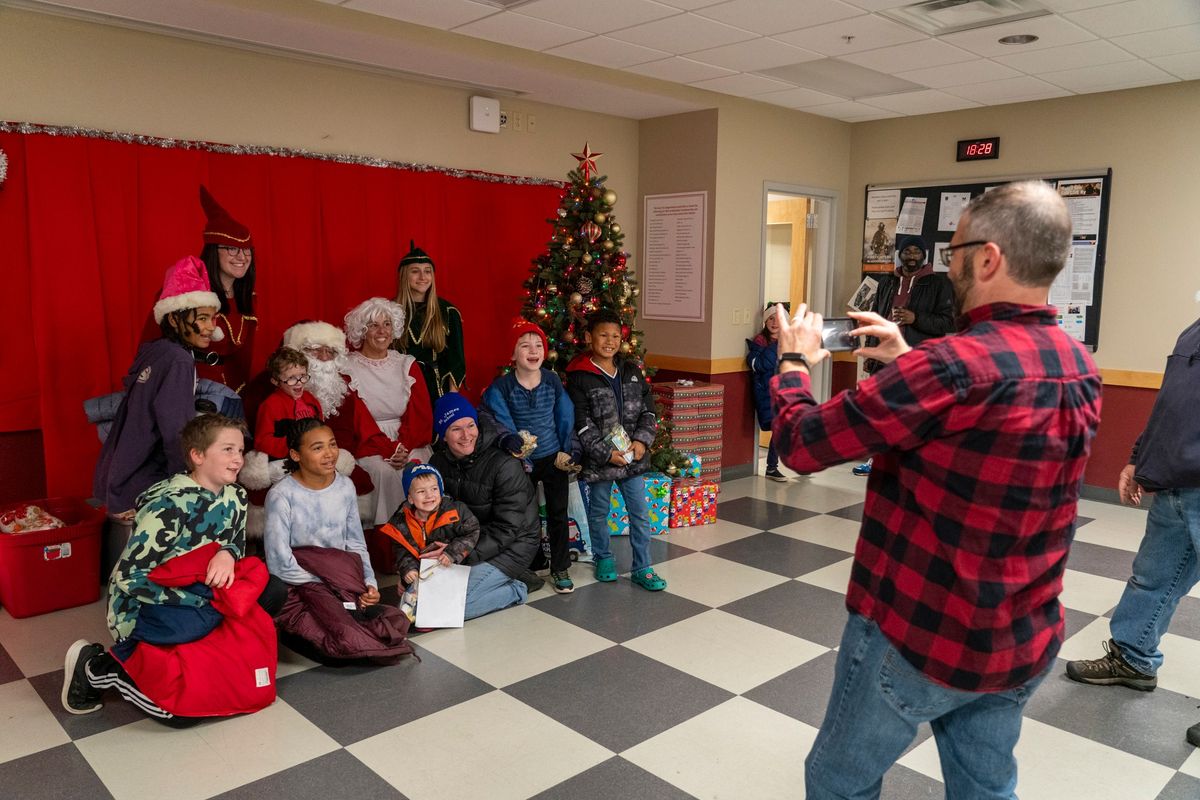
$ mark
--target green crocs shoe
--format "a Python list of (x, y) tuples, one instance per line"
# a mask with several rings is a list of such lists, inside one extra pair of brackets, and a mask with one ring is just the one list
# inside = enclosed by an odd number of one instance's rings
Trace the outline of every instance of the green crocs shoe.
[(630, 577), (632, 582), (649, 591), (660, 591), (666, 588), (667, 584), (666, 581), (656, 574), (651, 567), (646, 569), (632, 573)]
[(613, 557), (597, 559), (594, 567), (596, 580), (602, 582), (612, 582), (617, 580), (617, 574), (615, 560)]

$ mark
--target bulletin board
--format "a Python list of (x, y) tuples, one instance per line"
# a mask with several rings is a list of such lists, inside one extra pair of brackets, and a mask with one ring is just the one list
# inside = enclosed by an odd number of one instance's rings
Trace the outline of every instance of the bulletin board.
[[(1072, 245), (1067, 264), (1051, 287), (1049, 301), (1059, 309), (1058, 323), (1064, 331), (1081, 342), (1093, 353), (1098, 346), (1104, 265), (1106, 260), (1106, 238), (1112, 182), (1112, 169), (1081, 172), (1067, 176), (1032, 176), (1054, 185), (1067, 204), (1072, 220)], [(941, 263), (941, 252), (949, 243), (956, 229), (957, 220), (970, 200), (999, 185), (1030, 177), (1008, 177), (966, 183), (892, 184), (868, 185), (866, 189), (862, 252), (862, 267), (865, 278), (875, 273), (894, 271), (895, 237), (919, 233), (928, 244), (935, 271), (948, 271)]]

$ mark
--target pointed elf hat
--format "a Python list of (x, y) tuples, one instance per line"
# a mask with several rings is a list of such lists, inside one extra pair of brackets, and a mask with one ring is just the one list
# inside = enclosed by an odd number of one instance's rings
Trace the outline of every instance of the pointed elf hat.
[(161, 294), (153, 308), (154, 321), (159, 324), (168, 313), (189, 309), (207, 307), (220, 308), (220, 299), (211, 289), (206, 266), (195, 256), (186, 256), (167, 269)]
[(425, 251), (415, 246), (415, 242), (410, 239), (410, 250), (399, 262), (398, 268), (402, 268), (410, 264), (417, 263), (427, 263), (436, 270), (434, 263)]
[(203, 243), (246, 248), (253, 247), (250, 231), (246, 226), (236, 220), (218, 203), (205, 186), (200, 185), (200, 201), (207, 218), (203, 235)]

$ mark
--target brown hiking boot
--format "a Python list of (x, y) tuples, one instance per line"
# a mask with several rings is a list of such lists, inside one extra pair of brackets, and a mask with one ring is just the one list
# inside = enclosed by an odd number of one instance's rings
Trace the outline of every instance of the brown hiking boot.
[(1119, 645), (1112, 638), (1102, 645), (1106, 652), (1104, 657), (1094, 660), (1068, 661), (1066, 669), (1068, 677), (1079, 682), (1096, 685), (1122, 685), (1141, 691), (1153, 691), (1157, 684), (1157, 676), (1138, 671), (1122, 657)]

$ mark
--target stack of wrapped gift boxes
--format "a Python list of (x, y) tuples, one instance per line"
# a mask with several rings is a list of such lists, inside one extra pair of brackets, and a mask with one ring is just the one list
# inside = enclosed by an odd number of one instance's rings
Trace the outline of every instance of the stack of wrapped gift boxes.
[(671, 441), (674, 448), (690, 455), (691, 463), (671, 484), (669, 527), (674, 528), (715, 523), (718, 486), (721, 469), (724, 386), (713, 383), (678, 381), (653, 385), (661, 416), (672, 424)]

